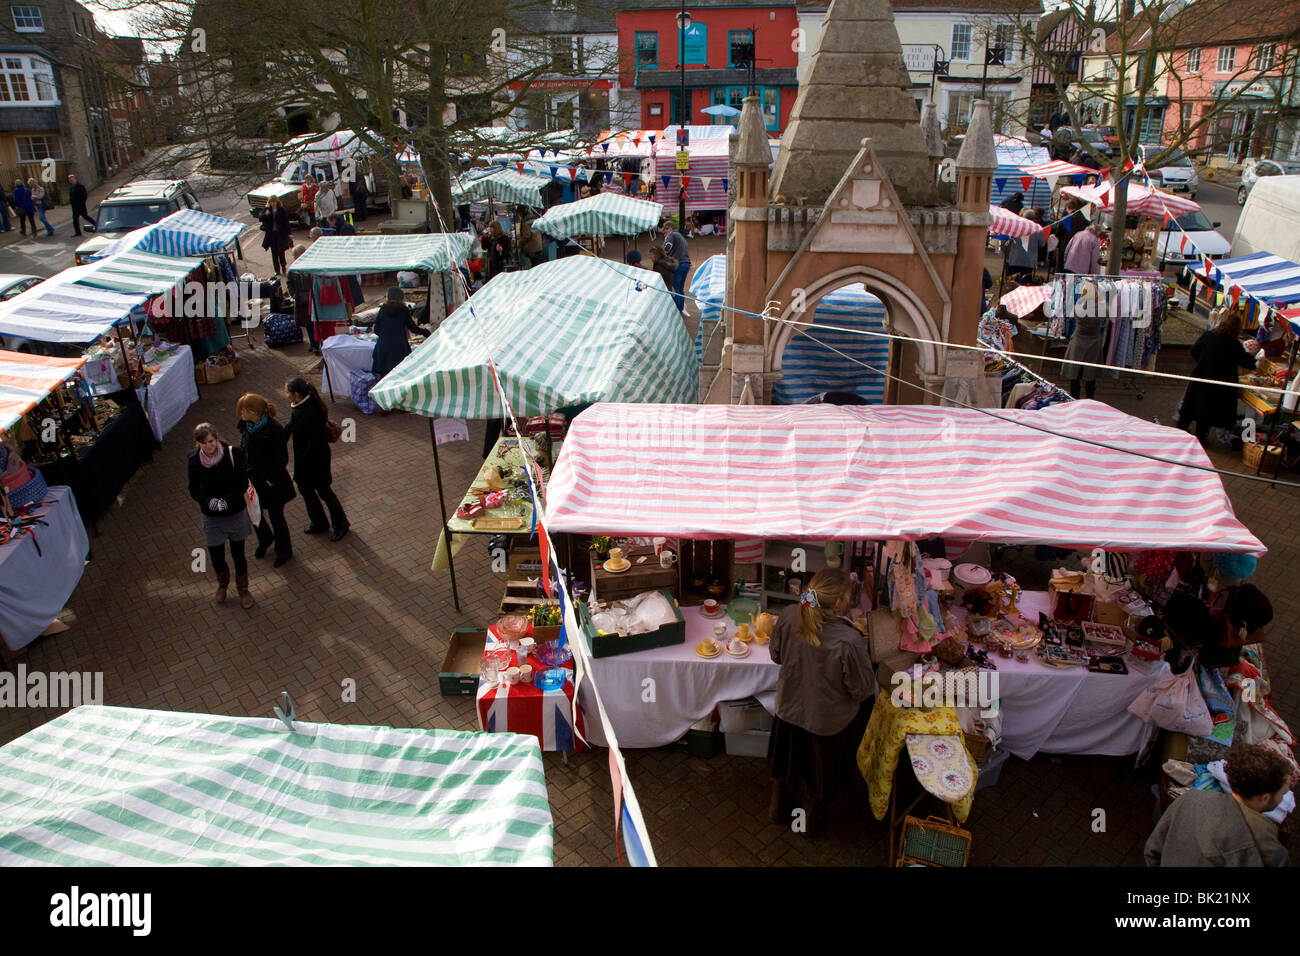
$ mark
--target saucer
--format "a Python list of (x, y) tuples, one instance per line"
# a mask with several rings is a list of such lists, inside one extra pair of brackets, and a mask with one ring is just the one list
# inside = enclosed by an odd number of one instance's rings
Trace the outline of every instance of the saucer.
[(748, 656), (752, 652), (748, 644), (743, 644), (743, 652), (738, 653), (733, 651), (729, 645), (726, 648), (726, 653), (733, 658), (743, 658)]
[(631, 562), (625, 559), (621, 565), (613, 565), (613, 562), (607, 560), (601, 567), (609, 573), (621, 573), (629, 570), (632, 566)]
[(770, 635), (765, 637), (760, 635), (755, 634), (753, 639), (754, 643), (760, 646), (765, 646), (769, 644), (770, 640)]
[(726, 615), (726, 605), (720, 603), (716, 612), (710, 613), (701, 607), (701, 616), (710, 619), (717, 619)]
[(713, 653), (708, 653), (703, 650), (703, 642), (699, 642), (694, 649), (696, 654), (701, 657), (707, 659), (711, 659), (715, 658), (721, 654), (723, 649), (723, 645), (715, 645), (716, 649)]

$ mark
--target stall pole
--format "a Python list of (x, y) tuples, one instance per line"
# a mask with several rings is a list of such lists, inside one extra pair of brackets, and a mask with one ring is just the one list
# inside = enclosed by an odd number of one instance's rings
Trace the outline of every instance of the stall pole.
[[(1266, 449), (1271, 445), (1283, 411), (1282, 406), (1285, 394), (1277, 397), (1277, 402), (1273, 412), (1269, 417), (1269, 425), (1265, 445)], [(1293, 339), (1283, 390), (1288, 388), (1292, 378), (1297, 357), (1297, 351), (1300, 347), (1300, 338)], [(1275, 481), (1280, 473), (1282, 455), (1279, 453), (1273, 477)], [(1264, 458), (1262, 454), (1256, 472), (1257, 476), (1261, 474)]]
[(454, 607), (459, 612), (460, 608), (454, 568), (454, 564), (452, 535), (448, 527), (440, 464), (440, 460), (434, 420), (431, 416), (428, 420), (429, 430), (435, 461), (435, 470), (438, 488), (438, 498), (442, 519), (443, 536), (448, 552), (448, 567), (450, 575)]

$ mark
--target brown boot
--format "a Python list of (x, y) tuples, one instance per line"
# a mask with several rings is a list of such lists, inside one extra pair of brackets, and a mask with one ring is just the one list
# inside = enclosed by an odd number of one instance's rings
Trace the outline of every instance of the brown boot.
[(226, 600), (231, 577), (229, 570), (217, 572), (218, 582), (218, 586), (215, 595), (215, 602), (222, 605)]
[(248, 574), (243, 575), (236, 575), (236, 583), (240, 599), (240, 604), (243, 609), (249, 609), (255, 604), (254, 600), (249, 589), (249, 583)]

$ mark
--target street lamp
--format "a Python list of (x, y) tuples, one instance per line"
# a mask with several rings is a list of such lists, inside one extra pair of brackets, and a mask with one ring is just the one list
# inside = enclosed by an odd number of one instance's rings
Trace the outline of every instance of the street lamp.
[[(679, 24), (679, 58), (680, 78), (679, 101), (679, 124), (678, 145), (680, 150), (683, 137), (682, 133), (687, 127), (690, 114), (686, 99), (685, 64), (685, 33), (691, 22), (691, 16), (685, 7), (685, 0), (682, 0), (682, 7), (676, 18)], [(678, 229), (685, 229), (686, 207), (686, 194), (685, 185), (679, 187), (679, 212)]]

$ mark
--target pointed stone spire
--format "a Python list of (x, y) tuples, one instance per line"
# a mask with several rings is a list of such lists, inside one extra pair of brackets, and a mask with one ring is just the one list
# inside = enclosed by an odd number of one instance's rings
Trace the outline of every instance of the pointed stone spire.
[(957, 157), (956, 164), (959, 169), (982, 170), (996, 170), (997, 164), (996, 146), (992, 129), (989, 101), (983, 100), (976, 100), (973, 105), (971, 119), (961, 148)]
[(937, 111), (933, 103), (927, 101), (923, 107), (921, 117), (921, 126), (928, 157), (933, 160), (941, 160), (944, 156), (945, 150)]
[(822, 205), (856, 156), (864, 137), (878, 145), (878, 156), (904, 204), (931, 205), (938, 202), (930, 164), (901, 50), (890, 0), (831, 0), (816, 51), (792, 112), (772, 177), (772, 194), (777, 203)]
[(772, 157), (759, 99), (755, 94), (744, 98), (739, 124), (739, 142), (732, 162), (737, 166), (761, 166), (765, 168), (771, 165)]

